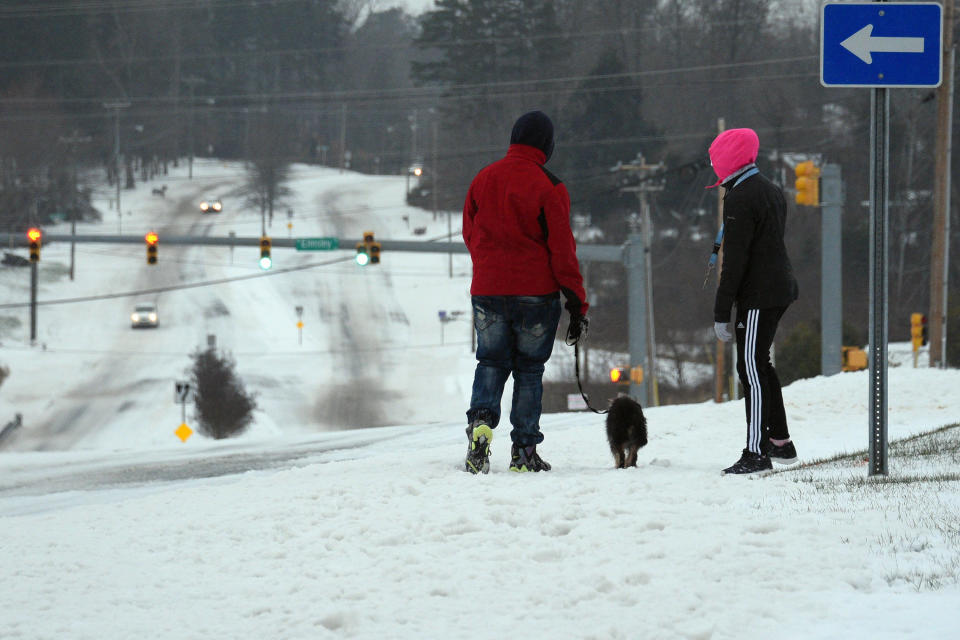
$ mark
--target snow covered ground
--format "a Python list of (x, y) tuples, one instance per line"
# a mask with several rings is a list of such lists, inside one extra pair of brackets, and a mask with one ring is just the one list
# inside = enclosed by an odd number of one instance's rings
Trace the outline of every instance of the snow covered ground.
[[(467, 309), (468, 264), (456, 257), (450, 279), (445, 255), (385, 254), (380, 270), (355, 268), (349, 252), (307, 255), (274, 249), (275, 267), (345, 259), (305, 271), (160, 295), (161, 329), (133, 332), (128, 325), (130, 298), (41, 307), (40, 345), (29, 346), (23, 323), (4, 334), (0, 360), (12, 373), (0, 388), (0, 423), (21, 411), (25, 426), (0, 452), (0, 638), (497, 638), (517, 636), (572, 638), (950, 638), (960, 622), (960, 426), (891, 449), (889, 478), (868, 480), (862, 456), (792, 469), (763, 478), (722, 477), (718, 471), (738, 458), (744, 436), (742, 401), (648, 408), (650, 440), (636, 469), (613, 470), (600, 415), (573, 413), (544, 416), (542, 455), (555, 466), (549, 474), (508, 474), (509, 442), (505, 428), (496, 431), (489, 476), (463, 474), (463, 419), (473, 365), (468, 324), (439, 324), (437, 311)], [(77, 281), (65, 278), (66, 246), (44, 247), (41, 301), (256, 273), (254, 250), (164, 248), (163, 233), (259, 234), (259, 216), (243, 210), (234, 194), (242, 180), (238, 166), (203, 162), (193, 183), (173, 175), (167, 199), (151, 198), (148, 185), (124, 197), (124, 232), (161, 232), (160, 267), (146, 267), (143, 247), (80, 246)], [(445, 234), (447, 221), (402, 205), (403, 179), (296, 167), (293, 236), (355, 236), (372, 227), (382, 239), (412, 238), (412, 227), (427, 225), (429, 238)], [(239, 373), (262, 407), (249, 434), (223, 443), (195, 436), (183, 444), (172, 433), (181, 420), (172, 387), (210, 333), (236, 357)], [(867, 446), (867, 372), (798, 381), (783, 391), (792, 430), (803, 461), (824, 459)], [(889, 437), (895, 441), (960, 423), (960, 372), (891, 367)], [(194, 200), (216, 189), (228, 211), (212, 221), (194, 212)], [(25, 271), (3, 270), (3, 303), (25, 299)], [(304, 345), (297, 344), (294, 305), (304, 300)], [(84, 230), (115, 233), (116, 219)], [(285, 211), (271, 233), (286, 233)]]

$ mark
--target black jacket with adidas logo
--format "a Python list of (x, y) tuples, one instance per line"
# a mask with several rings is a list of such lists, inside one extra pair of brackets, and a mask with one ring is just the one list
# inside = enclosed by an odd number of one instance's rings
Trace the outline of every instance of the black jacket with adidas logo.
[(724, 196), (724, 230), (722, 271), (715, 302), (714, 313), (716, 322), (729, 322), (733, 302), (741, 309), (763, 309), (787, 306), (798, 298), (798, 287), (784, 243), (786, 204), (782, 190), (761, 174), (756, 174), (735, 185), (733, 178), (723, 185), (727, 190)]

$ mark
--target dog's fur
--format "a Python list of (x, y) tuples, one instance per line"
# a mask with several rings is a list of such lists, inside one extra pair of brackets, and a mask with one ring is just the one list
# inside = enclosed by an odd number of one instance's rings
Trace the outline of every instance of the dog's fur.
[(645, 418), (640, 404), (628, 396), (620, 395), (611, 402), (606, 419), (606, 428), (608, 441), (617, 468), (636, 467), (638, 450), (647, 444), (647, 427)]

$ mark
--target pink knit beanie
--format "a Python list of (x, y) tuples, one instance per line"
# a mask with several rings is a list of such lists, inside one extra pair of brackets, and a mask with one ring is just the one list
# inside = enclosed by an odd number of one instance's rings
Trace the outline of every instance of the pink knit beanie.
[(707, 188), (717, 187), (739, 169), (756, 161), (759, 148), (759, 140), (755, 131), (748, 128), (728, 129), (719, 134), (709, 147), (709, 154), (713, 168), (718, 178), (717, 182)]

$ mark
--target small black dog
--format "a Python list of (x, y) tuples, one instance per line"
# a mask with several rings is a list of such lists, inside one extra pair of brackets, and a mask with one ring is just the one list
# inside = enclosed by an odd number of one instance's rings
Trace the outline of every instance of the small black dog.
[(628, 396), (620, 395), (612, 401), (606, 419), (606, 428), (609, 445), (617, 468), (636, 467), (638, 449), (647, 444), (647, 434), (646, 421), (640, 404)]

